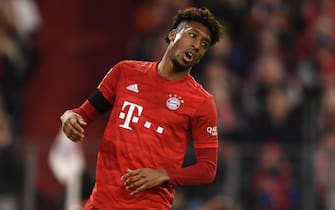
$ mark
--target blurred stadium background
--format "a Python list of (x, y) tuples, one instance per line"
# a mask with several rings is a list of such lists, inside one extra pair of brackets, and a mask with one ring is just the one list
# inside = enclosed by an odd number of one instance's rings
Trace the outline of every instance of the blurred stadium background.
[[(89, 127), (84, 143), (77, 145), (64, 143), (58, 132), (60, 127), (59, 117), (65, 110), (79, 105), (95, 88), (109, 68), (118, 61), (125, 59), (158, 60), (167, 44), (163, 41), (176, 10), (191, 6), (206, 6), (224, 23), (227, 33), (226, 37), (208, 52), (202, 63), (193, 69), (192, 73), (203, 86), (216, 97), (219, 118), (220, 140), (219, 166), (215, 183), (209, 186), (179, 187), (172, 210), (335, 210), (335, 202), (335, 5), (334, 0), (164, 0), (125, 0), (121, 1), (101, 0), (97, 1), (87, 0), (0, 0), (0, 210), (77, 210), (88, 196), (94, 183), (95, 161), (107, 114)], [(194, 155), (191, 146), (185, 160), (185, 165), (194, 162)]]

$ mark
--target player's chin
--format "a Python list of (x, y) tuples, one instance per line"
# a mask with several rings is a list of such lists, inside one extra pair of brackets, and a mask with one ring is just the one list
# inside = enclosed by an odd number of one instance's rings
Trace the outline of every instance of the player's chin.
[(181, 61), (174, 62), (174, 64), (177, 70), (178, 69), (183, 70), (187, 70), (193, 66), (194, 66), (195, 63), (193, 62), (188, 62), (183, 59), (179, 60)]

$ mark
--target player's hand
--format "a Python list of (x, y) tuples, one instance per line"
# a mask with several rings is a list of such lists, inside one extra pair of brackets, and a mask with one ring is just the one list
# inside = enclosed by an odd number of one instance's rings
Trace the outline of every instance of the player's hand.
[(120, 178), (124, 181), (124, 185), (126, 189), (131, 191), (130, 195), (134, 195), (145, 190), (153, 188), (157, 186), (161, 185), (166, 182), (169, 181), (169, 177), (166, 171), (167, 170), (162, 169), (140, 168), (141, 169), (132, 170), (128, 169), (128, 172)]
[(65, 134), (71, 141), (76, 142), (82, 141), (84, 137), (84, 126), (88, 125), (87, 124), (82, 117), (78, 114), (70, 110), (69, 110), (65, 112), (60, 118), (62, 125), (62, 129)]

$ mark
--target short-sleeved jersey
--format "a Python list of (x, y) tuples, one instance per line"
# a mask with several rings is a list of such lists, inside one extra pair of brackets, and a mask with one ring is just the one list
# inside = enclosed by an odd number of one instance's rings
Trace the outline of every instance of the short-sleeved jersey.
[(98, 88), (113, 107), (103, 137), (97, 159), (96, 184), (90, 199), (98, 209), (171, 209), (175, 190), (173, 185), (164, 185), (145, 191), (133, 196), (125, 188), (121, 179), (128, 169), (147, 168), (167, 169), (172, 168), (181, 168), (190, 138), (192, 136), (195, 148), (216, 148), (218, 143), (217, 136), (217, 126), (216, 109), (213, 96), (204, 90), (190, 75), (178, 80), (167, 80), (157, 74), (157, 62), (124, 61), (115, 65), (105, 76)]

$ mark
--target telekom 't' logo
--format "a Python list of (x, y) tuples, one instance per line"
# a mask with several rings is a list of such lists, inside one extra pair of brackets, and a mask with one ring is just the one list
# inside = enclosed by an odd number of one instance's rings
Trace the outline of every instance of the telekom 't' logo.
[[(132, 130), (132, 128), (130, 126), (130, 122), (134, 123), (138, 123), (140, 117), (143, 110), (143, 107), (139, 105), (126, 101), (125, 101), (122, 106), (122, 111), (119, 116), (119, 118), (124, 119), (124, 123), (120, 125), (119, 126), (126, 129)], [(127, 109), (128, 107), (128, 113), (122, 112)], [(136, 109), (137, 113), (134, 113)]]

